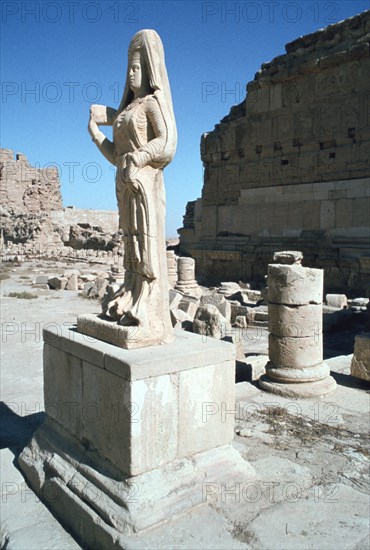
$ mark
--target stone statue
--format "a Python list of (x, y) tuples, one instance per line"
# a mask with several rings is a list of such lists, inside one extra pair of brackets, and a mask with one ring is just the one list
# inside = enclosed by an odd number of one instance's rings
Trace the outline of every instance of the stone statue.
[[(170, 89), (165, 63), (163, 46), (160, 38), (154, 30), (141, 30), (132, 38), (128, 52), (128, 64), (125, 88), (118, 110), (98, 105), (91, 106), (88, 130), (94, 142), (105, 157), (117, 167), (116, 180), (116, 191), (119, 214), (119, 225), (124, 237), (124, 258), (125, 278), (122, 286), (103, 306), (103, 314), (124, 327), (132, 327), (127, 331), (127, 338), (135, 338), (142, 346), (172, 341), (172, 326), (170, 318), (168, 299), (168, 283), (165, 240), (165, 194), (162, 169), (173, 159), (177, 142), (177, 134)], [(113, 143), (99, 130), (98, 125), (113, 125)]]

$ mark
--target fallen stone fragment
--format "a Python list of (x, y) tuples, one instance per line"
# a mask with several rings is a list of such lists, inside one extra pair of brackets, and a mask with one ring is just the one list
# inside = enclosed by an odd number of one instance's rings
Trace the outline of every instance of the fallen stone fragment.
[(227, 297), (241, 290), (239, 284), (238, 284), (234, 282), (221, 282), (221, 284), (219, 288), (219, 292)]
[(173, 328), (186, 330), (191, 332), (193, 327), (193, 318), (189, 314), (184, 311), (180, 309), (171, 309), (170, 312), (171, 320)]
[(231, 317), (231, 307), (230, 303), (226, 299), (224, 295), (214, 292), (212, 293), (203, 295), (201, 299), (201, 305), (206, 305), (208, 304), (216, 306), (222, 315), (229, 321)]
[(193, 332), (200, 335), (209, 336), (220, 339), (227, 334), (227, 332), (231, 330), (231, 326), (229, 322), (220, 312), (216, 306), (209, 304), (208, 305), (200, 306), (197, 310), (193, 323)]
[(334, 307), (340, 309), (348, 308), (347, 307), (347, 299), (346, 295), (342, 294), (327, 294), (326, 297), (326, 302), (329, 307)]
[(181, 300), (178, 306), (178, 309), (183, 311), (188, 314), (191, 318), (191, 320), (193, 320), (199, 305), (199, 299), (189, 295), (183, 295)]
[(78, 289), (78, 282), (77, 273), (75, 272), (76, 273), (72, 273), (68, 279), (65, 289), (68, 290), (73, 291), (77, 291)]
[(273, 258), (275, 263), (292, 265), (295, 264), (300, 264), (303, 258), (303, 256), (302, 252), (298, 251), (281, 251), (279, 252), (275, 252)]
[(177, 309), (181, 300), (182, 299), (184, 295), (180, 292), (170, 287), (169, 292), (169, 304), (171, 309)]
[(66, 286), (68, 279), (65, 277), (52, 277), (48, 279), (48, 286), (53, 289), (58, 290), (64, 290)]
[(247, 328), (247, 320), (246, 316), (236, 316), (235, 321), (235, 326), (239, 328)]
[(250, 374), (250, 380), (254, 381), (259, 379), (259, 378), (266, 373), (266, 365), (270, 358), (266, 355), (248, 355), (245, 360), (248, 368), (249, 368)]

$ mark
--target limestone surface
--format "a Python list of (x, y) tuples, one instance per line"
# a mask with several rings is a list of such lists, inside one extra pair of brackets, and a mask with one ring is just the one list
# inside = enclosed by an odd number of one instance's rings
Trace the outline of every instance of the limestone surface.
[(356, 336), (355, 341), (355, 346), (354, 353), (351, 364), (351, 374), (356, 377), (369, 382), (370, 380), (370, 332)]

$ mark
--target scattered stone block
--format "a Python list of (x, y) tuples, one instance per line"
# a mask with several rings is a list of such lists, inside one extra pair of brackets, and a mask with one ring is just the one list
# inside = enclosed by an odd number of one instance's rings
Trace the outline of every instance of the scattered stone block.
[(188, 331), (192, 331), (193, 317), (184, 311), (177, 309), (170, 309), (171, 320), (173, 328), (179, 329), (183, 329)]
[(235, 303), (231, 303), (231, 315), (230, 320), (232, 324), (234, 324), (237, 316), (245, 316), (248, 318), (249, 311), (253, 308), (251, 308), (247, 306), (241, 305), (237, 302)]
[(300, 264), (303, 258), (303, 256), (302, 252), (298, 251), (282, 251), (280, 252), (276, 252), (275, 251), (273, 259), (275, 263), (276, 262), (280, 264), (286, 264), (290, 265), (295, 264)]
[(81, 280), (84, 282), (90, 282), (95, 280), (97, 276), (91, 273), (86, 273), (88, 274), (84, 274), (80, 275)]
[(370, 382), (370, 332), (361, 334), (355, 337), (355, 344), (354, 353), (351, 364), (351, 375), (360, 379)]
[(65, 277), (59, 277), (55, 276), (57, 277), (52, 277), (48, 279), (48, 285), (51, 289), (60, 290), (64, 290), (66, 286), (68, 279)]
[(90, 297), (90, 295), (91, 291), (94, 286), (94, 282), (90, 281), (91, 282), (86, 282), (84, 285), (82, 294), (86, 297)]
[(194, 318), (199, 305), (199, 299), (190, 295), (183, 295), (178, 307), (179, 310), (181, 310), (189, 315), (192, 321)]
[(216, 306), (209, 304), (198, 307), (193, 323), (193, 332), (200, 335), (209, 336), (220, 339), (226, 335), (231, 329), (230, 323), (220, 312)]
[(77, 274), (78, 273), (74, 272), (69, 277), (65, 287), (66, 290), (75, 291), (79, 290), (78, 289), (78, 279)]
[(358, 312), (362, 311), (366, 312), (367, 310), (367, 306), (369, 302), (369, 299), (360, 297), (361, 298), (357, 298), (348, 301), (348, 306), (354, 311)]
[(238, 282), (239, 285), (242, 290), (246, 289), (250, 289), (250, 285), (249, 283), (245, 283), (241, 281)]
[[(258, 308), (254, 308), (254, 321), (265, 323), (267, 327), (268, 319), (268, 315), (267, 306), (259, 306)], [(266, 308), (267, 309), (262, 309), (262, 308)]]
[(236, 316), (235, 321), (235, 323), (234, 323), (237, 328), (247, 328), (247, 324), (248, 325), (246, 316)]
[(98, 276), (95, 280), (92, 287), (90, 292), (89, 293), (89, 297), (92, 298), (99, 299), (103, 299), (104, 296), (106, 292), (108, 285), (109, 284), (108, 279), (103, 276)]
[(180, 303), (180, 302), (184, 295), (180, 292), (170, 287), (169, 292), (169, 304), (171, 309), (177, 309)]
[(260, 377), (266, 373), (266, 366), (269, 360), (268, 355), (250, 355), (245, 358), (246, 365), (250, 372), (250, 381), (258, 381)]
[(222, 315), (229, 321), (231, 317), (231, 306), (230, 304), (223, 294), (215, 293), (203, 295), (201, 299), (201, 304), (204, 305), (210, 304), (216, 306)]
[(243, 290), (243, 295), (246, 296), (247, 300), (253, 302), (257, 302), (261, 300), (262, 299), (261, 292), (262, 291), (256, 290)]
[(342, 309), (347, 308), (347, 299), (346, 295), (342, 294), (327, 294), (326, 297), (326, 304), (330, 307), (336, 307), (334, 308)]
[(230, 296), (235, 293), (241, 290), (241, 289), (238, 283), (232, 282), (221, 282), (221, 284), (219, 288), (219, 292), (225, 296)]
[(79, 270), (75, 269), (66, 269), (63, 273), (63, 277), (66, 277), (68, 280), (72, 275), (76, 275), (78, 278), (80, 275), (80, 274)]

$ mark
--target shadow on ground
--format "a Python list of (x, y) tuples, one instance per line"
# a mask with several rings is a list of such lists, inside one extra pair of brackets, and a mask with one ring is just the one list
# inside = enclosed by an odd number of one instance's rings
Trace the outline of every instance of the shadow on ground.
[(8, 448), (17, 456), (26, 445), (31, 438), (34, 432), (42, 423), (45, 417), (45, 412), (40, 412), (24, 416), (20, 416), (8, 405), (1, 401), (0, 404), (0, 449)]

